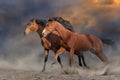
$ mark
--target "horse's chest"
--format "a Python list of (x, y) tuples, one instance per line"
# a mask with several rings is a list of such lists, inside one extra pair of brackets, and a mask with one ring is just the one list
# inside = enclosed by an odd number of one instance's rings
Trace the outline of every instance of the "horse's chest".
[(44, 48), (49, 49), (51, 48), (51, 44), (46, 38), (42, 38), (41, 40), (42, 42), (42, 46), (43, 44)]
[(46, 38), (49, 40), (51, 44), (51, 48), (59, 48), (60, 46), (60, 38), (57, 36), (54, 35), (51, 37)]

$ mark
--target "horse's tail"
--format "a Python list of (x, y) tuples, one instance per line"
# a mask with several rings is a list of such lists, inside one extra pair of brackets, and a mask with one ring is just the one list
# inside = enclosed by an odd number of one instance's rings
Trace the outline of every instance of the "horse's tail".
[(112, 39), (101, 38), (101, 41), (105, 44), (112, 46), (114, 50), (117, 50), (117, 46), (115, 42), (116, 41), (110, 40)]

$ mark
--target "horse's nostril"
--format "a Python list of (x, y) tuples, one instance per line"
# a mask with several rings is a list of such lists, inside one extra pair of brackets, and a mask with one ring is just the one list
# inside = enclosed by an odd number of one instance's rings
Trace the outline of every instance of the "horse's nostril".
[(42, 35), (44, 35), (44, 32), (42, 32)]
[(42, 33), (42, 36), (44, 37), (48, 36), (44, 33)]
[(44, 36), (44, 33), (42, 33), (42, 36)]
[(25, 36), (28, 35), (28, 34), (25, 30), (24, 33)]
[(24, 35), (26, 35), (26, 32), (24, 30)]

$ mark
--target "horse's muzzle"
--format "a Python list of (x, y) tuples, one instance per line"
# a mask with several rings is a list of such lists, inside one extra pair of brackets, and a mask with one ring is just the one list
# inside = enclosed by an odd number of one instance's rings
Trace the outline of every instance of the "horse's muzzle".
[(24, 30), (24, 34), (26, 37), (29, 33), (25, 31)]
[(42, 32), (42, 36), (45, 37), (48, 35), (44, 33), (43, 34)]

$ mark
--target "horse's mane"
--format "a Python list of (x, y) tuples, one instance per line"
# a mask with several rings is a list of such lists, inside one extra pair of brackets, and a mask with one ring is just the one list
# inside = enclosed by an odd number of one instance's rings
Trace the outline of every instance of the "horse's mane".
[[(42, 26), (45, 27), (48, 22), (47, 20), (43, 19), (35, 19), (35, 20), (37, 24)], [(32, 22), (34, 19), (31, 19)]]
[(64, 26), (65, 28), (71, 31), (74, 31), (73, 27), (70, 23), (70, 22), (66, 20), (61, 17), (53, 17), (48, 20), (42, 19), (33, 19), (29, 20), (31, 21), (35, 20), (37, 24), (42, 26), (45, 27), (49, 20), (53, 19), (54, 20), (58, 22)]
[(48, 22), (48, 21), (44, 19), (39, 19), (41, 20), (36, 19), (36, 22), (37, 24), (42, 26), (45, 27)]
[(60, 23), (61, 24), (67, 29), (71, 31), (74, 31), (73, 27), (70, 22), (66, 20), (61, 17), (53, 17), (48, 20), (51, 20), (52, 19)]

